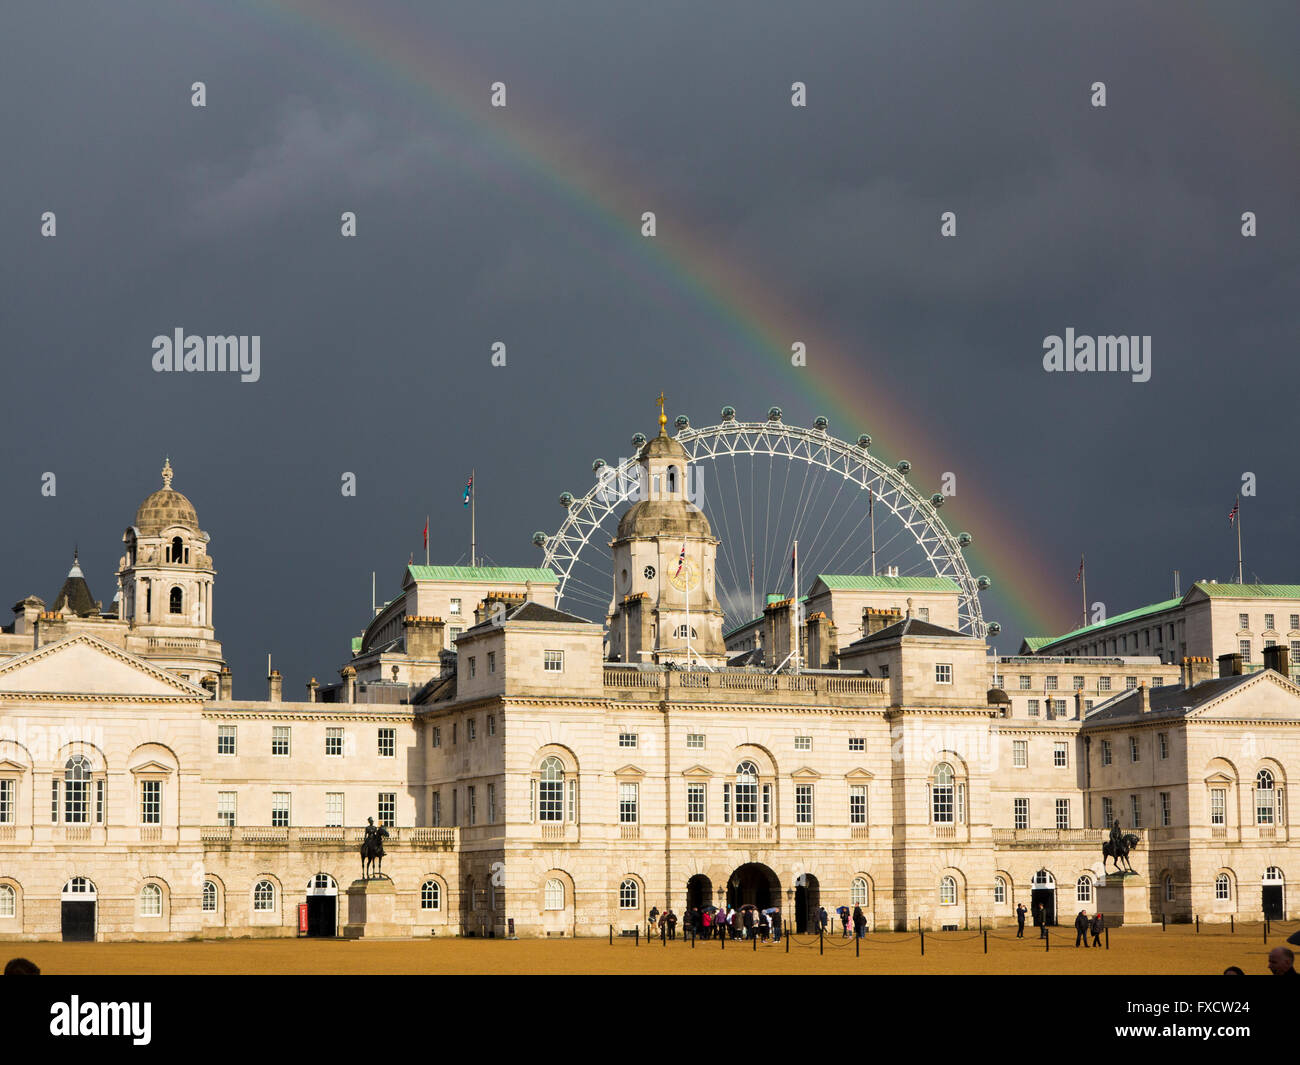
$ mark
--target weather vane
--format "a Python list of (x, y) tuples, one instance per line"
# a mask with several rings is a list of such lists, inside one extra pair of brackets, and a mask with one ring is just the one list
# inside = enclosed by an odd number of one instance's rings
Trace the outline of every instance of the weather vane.
[(662, 434), (666, 432), (666, 426), (667, 420), (665, 412), (664, 414), (665, 396), (662, 390), (656, 401), (660, 409), (659, 417), (660, 433)]

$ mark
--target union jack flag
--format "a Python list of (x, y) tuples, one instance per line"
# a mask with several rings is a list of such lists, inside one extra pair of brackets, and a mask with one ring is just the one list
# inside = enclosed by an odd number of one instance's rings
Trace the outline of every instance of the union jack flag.
[(1230, 524), (1234, 524), (1239, 510), (1239, 497), (1234, 503), (1234, 505), (1228, 517)]
[(684, 565), (686, 554), (686, 543), (684, 542), (681, 552), (679, 556), (677, 568), (674, 574), (675, 577), (680, 575), (681, 572)]

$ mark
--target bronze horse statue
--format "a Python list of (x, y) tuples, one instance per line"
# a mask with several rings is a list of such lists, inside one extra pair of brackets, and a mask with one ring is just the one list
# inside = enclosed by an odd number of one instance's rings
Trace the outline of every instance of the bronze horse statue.
[(1134, 872), (1127, 855), (1140, 843), (1139, 837), (1131, 833), (1120, 835), (1117, 840), (1108, 838), (1103, 844), (1103, 870), (1107, 859), (1111, 859), (1115, 861), (1116, 872)]
[(372, 818), (368, 818), (368, 824), (365, 830), (365, 836), (360, 849), (363, 866), (363, 879), (371, 879), (371, 870), (378, 864), (377, 878), (382, 878), (382, 859), (385, 855), (382, 840), (389, 837), (389, 833), (383, 825), (376, 827)]

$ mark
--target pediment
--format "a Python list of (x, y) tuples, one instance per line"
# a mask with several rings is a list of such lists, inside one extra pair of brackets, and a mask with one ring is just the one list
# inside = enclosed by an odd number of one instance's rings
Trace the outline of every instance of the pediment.
[(821, 774), (812, 768), (806, 766), (794, 771), (791, 775), (792, 779), (799, 780), (813, 780), (820, 779)]
[(11, 773), (23, 773), (27, 771), (27, 767), (10, 759), (0, 759), (0, 774)]
[(875, 776), (871, 772), (860, 767), (857, 767), (845, 774), (846, 779), (852, 782), (863, 782), (872, 780)]
[(1248, 680), (1189, 712), (1187, 718), (1201, 722), (1211, 722), (1217, 719), (1300, 723), (1300, 688), (1272, 671), (1261, 671)]
[(696, 778), (708, 778), (714, 775), (712, 771), (701, 765), (697, 764), (681, 772), (681, 776)]
[(0, 694), (133, 698), (147, 701), (158, 699), (208, 700), (212, 697), (208, 691), (90, 634), (82, 633), (67, 637), (0, 663)]
[(1234, 778), (1223, 772), (1217, 772), (1205, 778), (1205, 784), (1209, 786), (1224, 785), (1231, 785), (1235, 784)]
[(130, 772), (133, 774), (172, 774), (173, 768), (163, 763), (154, 760), (150, 760), (140, 765), (131, 767)]
[(617, 777), (645, 777), (644, 771), (637, 767), (629, 764), (615, 771), (614, 775)]

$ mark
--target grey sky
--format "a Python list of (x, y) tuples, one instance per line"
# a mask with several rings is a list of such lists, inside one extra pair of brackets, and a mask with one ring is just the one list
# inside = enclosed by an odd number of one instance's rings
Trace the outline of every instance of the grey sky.
[[(656, 210), (667, 262), (697, 245), (792, 308), (793, 322), (861, 356), (864, 380), (915, 409), (889, 418), (915, 437), (887, 440), (871, 425), (831, 424), (844, 437), (873, 430), (883, 454), (948, 453), (962, 480), (945, 518), (981, 537), (1015, 536), (1059, 584), (1055, 617), (1036, 618), (1005, 597), (1016, 576), (996, 571), (984, 613), (1007, 626), (998, 646), (1013, 650), (1028, 623), (1072, 620), (1078, 552), (1089, 551), (1089, 592), (1114, 612), (1169, 595), (1171, 576), (1228, 578), (1235, 560), (1226, 516), (1244, 470), (1258, 474), (1259, 496), (1244, 503), (1247, 569), (1266, 581), (1294, 581), (1297, 294), (1297, 13), (1293, 4), (662, 4), (501, 2), (422, 5), (41, 4), (5, 14), (0, 40), (4, 193), (0, 196), (5, 524), (0, 581), (10, 599), (57, 593), (76, 541), (93, 594), (109, 601), (122, 533), (170, 452), (179, 488), (195, 503), (218, 569), (214, 615), (242, 696), (260, 695), (265, 652), (272, 650), (294, 696), (309, 675), (332, 681), (367, 613), (371, 569), (388, 598), (430, 512), (434, 560), (457, 561), (468, 549), (460, 491), (471, 465), (478, 469), (481, 546), (498, 563), (536, 563), (530, 533), (559, 525), (558, 492), (589, 487), (591, 459), (626, 455), (632, 432), (653, 430), (653, 394), (705, 425), (728, 403), (757, 418), (774, 402), (801, 425), (821, 413), (796, 374), (636, 242), (636, 213)], [(261, 382), (151, 372), (151, 338), (179, 326), (194, 332), (262, 335)], [(1042, 338), (1073, 325), (1080, 333), (1152, 335), (1152, 381), (1044, 374)], [(547, 157), (590, 164), (562, 172), (511, 147), (520, 128), (544, 135)], [(963, 521), (963, 493), (979, 494), (1003, 514), (996, 528)], [(584, 205), (589, 191), (630, 213), (622, 230)], [(508, 83), (508, 118), (487, 108), (488, 84)], [(509, 345), (509, 367), (493, 371), (487, 349), (498, 338)], [(339, 238), (340, 211), (358, 212), (360, 236)], [(791, 81), (808, 82), (809, 108), (789, 107)], [(958, 238), (937, 237), (943, 210), (958, 212)], [(208, 84), (207, 109), (188, 105), (193, 80)], [(343, 470), (359, 475), (357, 499), (338, 493)], [(1089, 85), (1106, 82), (1108, 107), (1089, 107)], [(1259, 237), (1239, 235), (1244, 210), (1258, 213)], [(58, 213), (58, 237), (39, 236), (44, 210)], [(58, 497), (41, 498), (40, 475), (57, 473)]]

